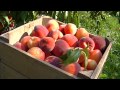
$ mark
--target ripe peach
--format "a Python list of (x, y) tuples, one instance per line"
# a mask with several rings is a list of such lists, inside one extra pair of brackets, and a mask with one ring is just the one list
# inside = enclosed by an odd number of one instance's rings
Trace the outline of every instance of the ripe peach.
[(83, 63), (85, 61), (85, 57), (84, 54), (81, 54), (78, 61), (79, 64)]
[(36, 58), (40, 60), (44, 60), (45, 58), (45, 53), (38, 47), (33, 47), (31, 48), (27, 51), (27, 52)]
[(44, 52), (45, 54), (45, 59), (50, 56), (52, 56), (52, 53), (50, 52)]
[(77, 29), (76, 25), (72, 23), (68, 23), (65, 27), (64, 30), (65, 34), (71, 34), (75, 35), (77, 31)]
[(83, 67), (81, 67), (81, 71), (84, 71), (86, 69)]
[[(89, 51), (92, 51), (94, 48), (95, 47), (95, 44), (94, 41), (90, 37), (82, 37), (81, 39), (79, 39), (78, 44), (79, 47), (81, 47), (81, 48), (86, 48), (88, 46), (88, 49)], [(88, 45), (89, 45), (89, 46)]]
[(39, 35), (33, 30), (30, 36), (34, 36), (39, 37)]
[(93, 36), (92, 38), (95, 43), (95, 49), (100, 49), (98, 50), (104, 51), (106, 47), (106, 42), (104, 38), (100, 36)]
[(12, 46), (16, 46), (15, 47), (25, 51), (25, 47), (22, 43), (18, 42), (17, 42)]
[(65, 33), (64, 34), (64, 29), (66, 25), (67, 24), (63, 24), (59, 26), (59, 31), (61, 31), (64, 35)]
[(91, 59), (88, 59), (88, 63), (87, 68), (89, 70), (94, 70), (96, 68), (97, 64), (97, 62)]
[[(87, 70), (94, 70), (96, 68), (97, 64), (98, 63), (94, 60), (90, 59), (88, 59)], [(85, 62), (83, 62), (81, 66), (84, 67), (85, 67)]]
[(83, 37), (89, 37), (89, 34), (85, 28), (79, 28), (79, 30), (78, 28), (75, 36), (79, 39)]
[(47, 36), (49, 32), (47, 28), (45, 26), (41, 25), (38, 25), (34, 27), (35, 34), (36, 32), (37, 34), (36, 35), (41, 38), (46, 37)]
[(38, 47), (39, 43), (41, 39), (41, 38), (34, 36), (32, 37), (31, 37), (27, 43), (28, 48), (37, 47)]
[(80, 67), (79, 63), (75, 63), (77, 62), (66, 65), (64, 65), (60, 68), (64, 70), (65, 70), (65, 71), (70, 73), (74, 75), (78, 75), (78, 74), (81, 69), (81, 65)]
[(58, 32), (59, 34), (58, 30), (53, 30), (55, 31), (51, 31), (48, 33), (48, 37), (52, 37), (55, 41), (58, 39)]
[(53, 38), (49, 37), (43, 37), (40, 41), (39, 43), (39, 47), (45, 52), (50, 52), (54, 49), (55, 45), (55, 42)]
[(61, 39), (63, 37), (63, 33), (60, 31), (58, 31), (58, 39)]
[(100, 50), (98, 49), (94, 49), (96, 50), (91, 51), (89, 56), (89, 60), (90, 59), (94, 60), (98, 63), (102, 57), (102, 54)]
[(46, 26), (46, 27), (48, 30), (49, 31), (58, 30), (59, 29), (59, 25), (57, 21), (53, 19), (51, 20), (49, 20)]
[(21, 42), (24, 46), (26, 51), (28, 50), (27, 42), (28, 44), (28, 42), (31, 37), (32, 36), (27, 36), (23, 37), (20, 41), (20, 44)]
[(58, 57), (54, 56), (50, 56), (46, 58), (45, 61), (59, 68), (60, 68), (62, 64), (62, 60)]
[(74, 35), (70, 34), (65, 34), (67, 35), (64, 35), (61, 39), (65, 40), (69, 45), (71, 47), (76, 47), (76, 45), (78, 40)]
[(55, 46), (52, 52), (54, 55), (59, 57), (60, 56), (66, 53), (69, 48), (70, 50), (70, 47), (67, 42), (61, 39), (59, 39), (55, 42)]

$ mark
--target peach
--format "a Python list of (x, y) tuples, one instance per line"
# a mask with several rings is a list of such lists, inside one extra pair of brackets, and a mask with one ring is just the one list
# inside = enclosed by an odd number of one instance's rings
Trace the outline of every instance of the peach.
[(28, 48), (27, 44), (29, 40), (31, 37), (32, 36), (27, 36), (23, 37), (20, 41), (20, 44), (21, 42), (24, 46), (27, 52)]
[(68, 23), (65, 27), (64, 30), (65, 34), (71, 34), (75, 35), (77, 31), (77, 29), (76, 25), (72, 23)]
[(50, 52), (44, 52), (45, 54), (45, 59), (50, 56), (52, 56), (52, 53)]
[(95, 45), (94, 41), (89, 37), (81, 37), (83, 38), (79, 39), (78, 44), (78, 46), (82, 48), (86, 48), (88, 45), (88, 50), (91, 51), (94, 49)]
[(63, 37), (63, 33), (60, 31), (58, 31), (58, 39), (61, 39)]
[(62, 64), (62, 60), (58, 57), (54, 56), (50, 56), (46, 58), (45, 61), (59, 68), (60, 68)]
[(34, 27), (34, 30), (36, 34), (34, 35), (36, 35), (40, 38), (46, 37), (47, 36), (49, 32), (47, 28), (45, 26), (41, 25), (38, 25)]
[(59, 34), (58, 30), (54, 30), (56, 31), (51, 31), (48, 33), (48, 37), (52, 37), (55, 41), (58, 39), (58, 32)]
[(76, 45), (78, 40), (74, 35), (70, 34), (65, 34), (67, 35), (64, 35), (61, 39), (65, 40), (69, 45), (71, 47), (76, 47)]
[(96, 68), (97, 64), (97, 62), (91, 59), (88, 59), (88, 63), (87, 68), (89, 70), (94, 70)]
[(81, 28), (77, 29), (77, 31), (75, 35), (78, 39), (81, 39), (83, 37), (89, 37), (89, 34), (85, 28)]
[(100, 36), (93, 36), (92, 38), (95, 43), (95, 49), (100, 49), (98, 50), (104, 51), (106, 47), (106, 42), (104, 38)]
[(22, 43), (18, 42), (17, 42), (12, 46), (16, 46), (15, 47), (25, 51), (25, 47)]
[(49, 37), (43, 37), (40, 41), (39, 43), (39, 47), (45, 52), (50, 52), (54, 49), (55, 45), (55, 42), (53, 38)]
[(66, 24), (61, 24), (59, 27), (59, 31), (60, 31), (64, 34), (65, 34), (64, 31), (64, 27), (65, 29)]
[[(94, 60), (90, 59), (88, 59), (87, 70), (94, 70), (96, 68), (97, 64), (98, 63)], [(84, 67), (85, 67), (85, 62), (83, 62), (81, 66)]]
[(38, 47), (33, 47), (31, 48), (27, 51), (27, 52), (36, 58), (40, 60), (44, 60), (45, 58), (45, 53)]
[(86, 69), (83, 67), (81, 67), (81, 71), (84, 71)]
[(55, 42), (55, 46), (52, 52), (54, 55), (59, 57), (60, 56), (66, 53), (70, 48), (70, 47), (67, 42), (61, 39), (59, 39)]
[(38, 47), (39, 43), (41, 39), (41, 38), (34, 36), (32, 37), (31, 37), (27, 43), (28, 48), (37, 47)]
[(74, 75), (78, 75), (78, 74), (81, 69), (81, 65), (80, 67), (79, 63), (75, 62), (76, 63), (72, 63), (67, 65), (64, 65), (60, 68), (63, 69), (65, 71)]
[(96, 50), (91, 51), (89, 56), (89, 60), (90, 59), (94, 60), (98, 63), (102, 57), (102, 54), (100, 50), (98, 49), (94, 49)]
[(33, 30), (30, 36), (34, 36), (39, 37), (39, 35)]
[(47, 30), (48, 28), (48, 31), (58, 30), (59, 29), (59, 25), (57, 21), (53, 19), (51, 21), (50, 19), (46, 25)]
[(79, 64), (83, 63), (85, 61), (85, 57), (84, 54), (81, 54), (78, 61)]

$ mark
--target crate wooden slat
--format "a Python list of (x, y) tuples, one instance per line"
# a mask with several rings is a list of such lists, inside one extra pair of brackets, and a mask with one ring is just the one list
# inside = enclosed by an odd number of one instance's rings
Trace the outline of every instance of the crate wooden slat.
[[(101, 59), (99, 64), (98, 64), (96, 69), (93, 71), (94, 70), (88, 71), (80, 71), (78, 75), (79, 76), (75, 76), (68, 73), (50, 64), (43, 61), (40, 61), (34, 58), (34, 57), (27, 53), (12, 46), (12, 45), (18, 41), (23, 37), (27, 35), (30, 35), (34, 28), (34, 26), (39, 25), (47, 25), (45, 24), (49, 21), (48, 20), (52, 19), (51, 17), (47, 16), (42, 16), (42, 17), (38, 19), (21, 26), (13, 30), (1, 35), (0, 38), (0, 50), (3, 51), (7, 51), (5, 52), (0, 52), (0, 54), (1, 62), (2, 62), (6, 65), (12, 68), (16, 71), (27, 77), (27, 78), (34, 79), (34, 78), (36, 79), (40, 78), (39, 79), (45, 78), (46, 79), (75, 79), (84, 78), (89, 79), (94, 78), (98, 78), (98, 77), (107, 58), (107, 56), (110, 50), (112, 43), (107, 40), (107, 48), (104, 54), (103, 55), (102, 59)], [(59, 24), (63, 24), (63, 23), (59, 21), (58, 20)], [(99, 69), (100, 67), (101, 69)]]
[(22, 79), (28, 79), (28, 78), (16, 71), (8, 66), (1, 62), (0, 63), (0, 79), (19, 79), (17, 78)]

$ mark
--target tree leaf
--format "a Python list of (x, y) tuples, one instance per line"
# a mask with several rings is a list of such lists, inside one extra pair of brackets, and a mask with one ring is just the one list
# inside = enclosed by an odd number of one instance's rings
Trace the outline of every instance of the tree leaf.
[(79, 48), (74, 48), (76, 49), (72, 49), (68, 50), (66, 54), (61, 56), (60, 58), (63, 60), (63, 64), (67, 65), (68, 64), (76, 62), (80, 56), (81, 52), (81, 49)]

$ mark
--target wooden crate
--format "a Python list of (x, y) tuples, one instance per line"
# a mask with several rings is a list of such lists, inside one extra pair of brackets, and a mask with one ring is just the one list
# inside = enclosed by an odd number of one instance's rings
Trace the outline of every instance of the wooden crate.
[[(108, 55), (111, 48), (112, 44), (108, 39), (106, 39), (107, 45), (106, 50), (105, 50), (103, 55), (95, 70), (84, 71), (80, 71), (78, 75), (79, 76), (75, 76), (60, 69), (48, 63), (43, 61), (38, 61), (40, 60), (36, 59), (31, 55), (26, 52), (23, 51), (18, 49), (13, 46), (12, 45), (18, 41), (23, 37), (27, 35), (30, 35), (34, 28), (34, 26), (39, 25), (46, 25), (46, 22), (48, 22), (48, 20), (52, 19), (51, 17), (47, 16), (41, 16), (39, 19), (32, 21), (13, 30), (3, 34), (0, 37), (0, 78), (3, 79), (97, 79), (100, 73), (101, 72)], [(60, 25), (62, 22), (58, 21)]]

